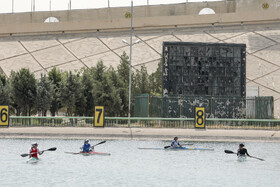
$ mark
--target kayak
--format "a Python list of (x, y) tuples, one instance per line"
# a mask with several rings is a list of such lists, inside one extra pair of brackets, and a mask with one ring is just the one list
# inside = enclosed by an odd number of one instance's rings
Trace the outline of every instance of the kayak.
[(99, 155), (110, 156), (111, 154), (110, 153), (106, 153), (100, 152), (91, 151), (89, 152), (66, 152), (64, 153), (71, 154), (80, 154), (86, 156), (95, 155)]
[(238, 156), (238, 159), (236, 159), (240, 162), (245, 162), (246, 160), (246, 156)]
[(183, 147), (171, 147), (166, 150), (207, 150), (212, 151), (215, 149), (211, 148), (197, 148)]
[(100, 152), (91, 151), (89, 152), (81, 152), (79, 153), (85, 156), (94, 155), (105, 155), (103, 156), (107, 155), (110, 156), (108, 155), (112, 155), (110, 153), (106, 153)]
[(162, 148), (139, 148), (137, 149), (148, 150), (207, 150), (212, 151), (215, 149), (209, 148), (197, 148), (183, 147), (170, 147), (166, 149)]
[(39, 158), (32, 157), (28, 159), (27, 162), (28, 163), (30, 164), (39, 162)]

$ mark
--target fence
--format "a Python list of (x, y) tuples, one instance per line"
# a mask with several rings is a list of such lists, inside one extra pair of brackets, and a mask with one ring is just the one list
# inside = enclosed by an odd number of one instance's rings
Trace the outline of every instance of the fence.
[[(14, 116), (10, 116), (10, 127), (93, 127), (93, 123), (94, 119), (93, 117), (32, 117)], [(261, 129), (276, 130), (280, 130), (280, 120), (273, 120), (267, 119), (263, 120), (257, 119), (222, 119), (210, 118), (206, 120), (206, 128), (209, 129)], [(185, 128), (194, 129), (194, 118), (144, 118), (134, 117), (130, 119), (130, 127), (135, 128)], [(117, 127), (129, 128), (128, 123), (129, 118), (125, 117), (105, 117), (105, 127)]]
[(194, 108), (200, 106), (205, 107), (206, 115), (207, 118), (223, 118), (236, 119), (240, 118), (242, 119), (246, 118), (257, 119), (273, 119), (274, 111), (274, 102), (273, 97), (254, 97), (246, 98), (242, 97), (220, 96), (186, 96), (182, 95), (176, 96), (164, 96), (164, 97), (145, 94), (140, 95), (135, 95), (135, 117), (153, 117), (176, 118), (194, 118)]

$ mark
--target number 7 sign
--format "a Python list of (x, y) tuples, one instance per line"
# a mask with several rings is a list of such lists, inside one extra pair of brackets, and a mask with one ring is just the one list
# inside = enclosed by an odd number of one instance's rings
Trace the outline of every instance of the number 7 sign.
[(94, 126), (97, 127), (104, 127), (104, 106), (96, 106), (95, 109), (94, 122)]

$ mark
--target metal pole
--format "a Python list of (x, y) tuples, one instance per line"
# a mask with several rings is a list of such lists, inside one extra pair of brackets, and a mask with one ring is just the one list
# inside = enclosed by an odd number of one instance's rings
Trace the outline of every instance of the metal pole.
[(35, 0), (33, 2), (33, 12), (35, 12)]
[(130, 124), (131, 110), (131, 68), (132, 52), (132, 32), (133, 32), (132, 28), (133, 24), (132, 26), (133, 20), (133, 1), (131, 1), (131, 24), (130, 39), (130, 63), (129, 78), (129, 107), (128, 111), (129, 110), (128, 116), (129, 118), (128, 125), (130, 128)]
[(108, 8), (110, 8), (110, 0), (108, 0)]
[(12, 0), (12, 13), (14, 13), (14, 0)]

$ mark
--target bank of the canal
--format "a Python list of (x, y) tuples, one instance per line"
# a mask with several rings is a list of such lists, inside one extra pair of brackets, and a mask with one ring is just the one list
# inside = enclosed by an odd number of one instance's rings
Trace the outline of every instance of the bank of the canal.
[(240, 129), (236, 130), (220, 129), (198, 130), (194, 129), (184, 129), (150, 128), (99, 128), (77, 127), (11, 127), (9, 128), (0, 128), (0, 138), (27, 138), (60, 139), (82, 139), (86, 138), (101, 139), (137, 139), (164, 140), (168, 140), (172, 139), (176, 136), (180, 137), (180, 140), (191, 141), (228, 141), (232, 142), (249, 141), (276, 142), (280, 142), (280, 131), (260, 130), (248, 130)]

